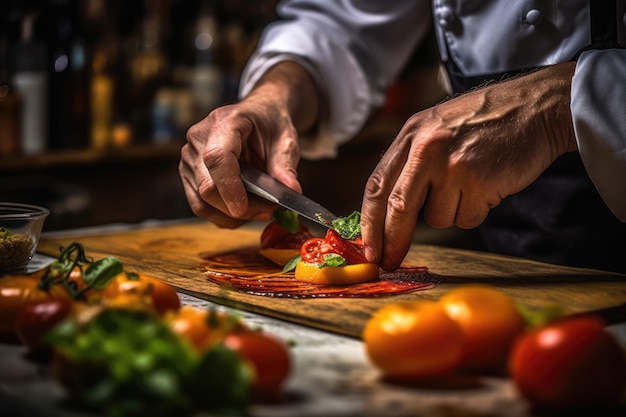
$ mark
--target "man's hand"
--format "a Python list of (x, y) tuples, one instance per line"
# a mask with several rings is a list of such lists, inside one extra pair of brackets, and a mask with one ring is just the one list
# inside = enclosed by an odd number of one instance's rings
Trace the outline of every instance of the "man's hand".
[(527, 187), (561, 154), (577, 149), (569, 108), (571, 80), (575, 67), (575, 63), (559, 64), (510, 81), (483, 87), (416, 114), (408, 120), (370, 177), (366, 186), (362, 209), (362, 232), (368, 260), (379, 263), (383, 269), (392, 270), (398, 267), (404, 258), (411, 244), (419, 213), (423, 208), (425, 221), (434, 227), (449, 227), (472, 228), (482, 224), (491, 209), (499, 204), (502, 199)]
[(187, 143), (182, 147), (179, 169), (187, 199), (193, 212), (221, 227), (234, 228), (251, 219), (269, 220), (275, 206), (259, 199), (249, 199), (240, 177), (239, 160), (245, 160), (262, 169), (289, 187), (301, 192), (296, 170), (299, 158), (298, 132), (311, 128), (317, 117), (317, 95), (308, 74), (296, 63), (284, 62), (271, 69), (259, 82), (249, 96), (240, 103), (215, 109), (204, 119), (190, 128), (187, 134)]

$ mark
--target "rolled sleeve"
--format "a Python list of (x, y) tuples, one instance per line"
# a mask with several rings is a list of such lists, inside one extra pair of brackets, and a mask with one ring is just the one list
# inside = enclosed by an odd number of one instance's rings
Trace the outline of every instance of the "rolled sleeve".
[(337, 147), (352, 138), (363, 126), (374, 108), (384, 104), (386, 89), (408, 59), (415, 46), (426, 33), (430, 20), (429, 1), (411, 2), (390, 0), (384, 4), (378, 1), (362, 2), (317, 2), (302, 0), (282, 1), (277, 9), (282, 19), (271, 24), (264, 30), (258, 46), (243, 72), (240, 85), (240, 98), (245, 97), (267, 70), (280, 61), (293, 60), (302, 64), (310, 73), (316, 84), (323, 103), (318, 127), (312, 137), (301, 138), (301, 152), (303, 157), (311, 159), (336, 156)]
[(602, 50), (584, 52), (578, 61), (572, 84), (572, 94), (571, 107), (576, 137), (582, 160), (590, 177), (606, 204), (622, 222), (626, 222), (626, 111), (624, 107), (626, 95), (626, 50)]

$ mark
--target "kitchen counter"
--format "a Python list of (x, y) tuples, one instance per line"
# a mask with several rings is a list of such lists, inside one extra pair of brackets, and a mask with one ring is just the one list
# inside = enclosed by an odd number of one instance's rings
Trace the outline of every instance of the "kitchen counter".
[[(317, 326), (283, 314), (275, 314), (264, 304), (259, 308), (254, 308), (255, 302), (245, 298), (236, 304), (244, 320), (252, 326), (260, 326), (268, 331), (294, 343), (291, 349), (294, 367), (286, 385), (283, 401), (278, 404), (254, 404), (251, 416), (434, 416), (495, 416), (528, 417), (527, 405), (518, 395), (509, 379), (493, 377), (457, 377), (447, 386), (425, 386), (415, 387), (397, 386), (381, 381), (378, 373), (367, 360), (362, 342), (355, 335), (354, 327), (339, 328), (334, 332), (331, 326)], [(80, 417), (79, 413), (63, 408), (60, 402), (64, 395), (62, 389), (49, 378), (48, 370), (25, 359), (23, 347), (0, 344), (0, 416), (23, 416)], [(44, 235), (43, 247), (47, 253), (51, 242), (70, 239), (81, 241), (81, 237), (122, 234), (143, 231), (147, 233), (164, 226), (163, 222), (147, 222), (140, 225), (111, 225), (103, 229), (88, 229)], [(171, 282), (181, 289), (180, 296), (183, 303), (203, 308), (214, 306), (221, 309), (234, 309), (234, 305), (225, 304), (209, 292), (185, 291), (173, 272)], [(610, 328), (626, 347), (626, 322), (619, 313)], [(441, 291), (448, 289), (445, 285), (458, 283), (455, 278), (446, 283), (445, 275)], [(260, 229), (253, 227), (251, 235), (257, 234)], [(44, 255), (38, 255), (37, 261), (46, 259)], [(598, 275), (585, 270), (584, 274)], [(546, 266), (547, 270), (553, 271), (552, 266)], [(99, 252), (101, 248), (94, 247), (94, 251)], [(223, 249), (229, 245), (222, 242)], [(175, 228), (177, 224), (166, 224)], [(91, 253), (87, 244), (87, 255)]]

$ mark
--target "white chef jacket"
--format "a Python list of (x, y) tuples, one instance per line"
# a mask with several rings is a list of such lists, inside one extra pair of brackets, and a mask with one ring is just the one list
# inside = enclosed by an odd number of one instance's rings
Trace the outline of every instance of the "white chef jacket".
[[(590, 42), (589, 4), (587, 0), (510, 0), (504, 1), (418, 0), (283, 0), (276, 8), (281, 19), (267, 27), (242, 76), (240, 94), (243, 98), (264, 73), (277, 62), (290, 59), (298, 61), (311, 72), (325, 104), (316, 136), (301, 139), (302, 156), (308, 158), (333, 157), (338, 146), (353, 137), (363, 126), (373, 109), (383, 104), (386, 90), (434, 23), (441, 56), (444, 61), (450, 59), (468, 76), (496, 73), (569, 61)], [(578, 147), (587, 172), (607, 205), (620, 220), (626, 221), (626, 50), (585, 50), (578, 59), (571, 92), (571, 108)], [(617, 29), (619, 43), (626, 46), (626, 0), (617, 0), (619, 21)]]

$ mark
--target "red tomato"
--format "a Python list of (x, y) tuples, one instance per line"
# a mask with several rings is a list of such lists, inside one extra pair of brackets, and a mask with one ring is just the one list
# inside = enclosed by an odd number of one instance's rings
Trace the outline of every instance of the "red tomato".
[(298, 233), (292, 234), (285, 229), (275, 220), (268, 224), (262, 232), (260, 240), (261, 248), (288, 249), (300, 249), (301, 245), (307, 240), (313, 237), (313, 236), (306, 226), (300, 223)]
[(363, 244), (361, 238), (358, 238), (354, 240), (349, 240), (342, 238), (340, 234), (334, 230), (330, 229), (327, 232), (325, 239), (335, 250), (339, 254), (350, 264), (368, 263), (367, 259), (364, 254)]
[(300, 255), (305, 263), (318, 264), (323, 262), (323, 255), (330, 253), (335, 253), (332, 247), (327, 243), (325, 239), (321, 238), (312, 238), (304, 242), (300, 250)]
[(170, 285), (155, 277), (141, 273), (130, 273), (122, 272), (112, 279), (102, 292), (102, 295), (106, 298), (114, 298), (125, 293), (132, 293), (149, 295), (153, 302), (155, 308), (159, 314), (163, 314), (169, 310), (176, 310), (180, 308), (180, 299), (175, 289)]
[(521, 336), (514, 345), (509, 362), (510, 374), (521, 394), (537, 407), (561, 411), (589, 407), (609, 405), (617, 400), (624, 386), (626, 375), (626, 360), (624, 352), (614, 337), (607, 332), (602, 321), (594, 317), (578, 317), (564, 319), (528, 332)]
[(23, 307), (19, 312), (16, 319), (16, 333), (21, 342), (32, 352), (36, 352), (42, 350), (42, 339), (46, 333), (70, 315), (73, 305), (73, 301), (69, 298), (50, 298), (31, 303)]
[(245, 359), (251, 363), (254, 373), (253, 391), (258, 395), (273, 395), (277, 393), (289, 374), (291, 361), (289, 350), (285, 343), (276, 337), (264, 332), (248, 330), (233, 332), (227, 335), (224, 340), (224, 345), (229, 348), (239, 353)]
[(342, 238), (336, 231), (329, 229), (325, 238), (313, 238), (308, 240), (302, 245), (301, 252), (302, 261), (309, 263), (322, 263), (324, 254), (333, 253), (340, 255), (346, 260), (348, 264), (353, 264), (368, 263), (367, 258), (365, 258), (362, 242), (360, 238), (351, 241)]
[(70, 295), (62, 285), (53, 285), (48, 292), (39, 288), (41, 275), (17, 275), (15, 276), (10, 276), (0, 279), (0, 340), (12, 341), (16, 341), (17, 337), (15, 330), (15, 324), (19, 311), (25, 306), (34, 302), (56, 298), (70, 298)]

